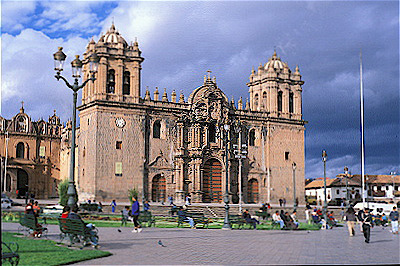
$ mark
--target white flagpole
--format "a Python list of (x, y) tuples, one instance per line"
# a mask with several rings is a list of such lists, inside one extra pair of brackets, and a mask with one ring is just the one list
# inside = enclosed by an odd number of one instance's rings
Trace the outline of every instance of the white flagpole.
[(362, 189), (363, 193), (362, 194), (363, 206), (365, 207), (365, 174), (365, 170), (364, 165), (365, 167), (365, 163), (364, 152), (365, 154), (364, 147), (364, 105), (363, 90), (363, 86), (362, 65), (362, 52), (360, 48), (360, 110), (361, 118), (360, 116), (361, 144), (361, 169), (362, 185)]

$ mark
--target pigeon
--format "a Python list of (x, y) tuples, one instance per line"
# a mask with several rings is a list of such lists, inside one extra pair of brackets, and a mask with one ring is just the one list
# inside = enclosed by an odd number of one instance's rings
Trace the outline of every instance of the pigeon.
[(159, 240), (158, 243), (160, 246), (165, 247), (167, 247), (161, 242), (163, 241)]
[(122, 232), (120, 231), (122, 230), (118, 229), (117, 228), (118, 232)]

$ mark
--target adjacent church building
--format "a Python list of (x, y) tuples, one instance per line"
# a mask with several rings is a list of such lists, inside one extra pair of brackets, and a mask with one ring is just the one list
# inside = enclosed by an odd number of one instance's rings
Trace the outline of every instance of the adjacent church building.
[[(169, 97), (166, 91), (155, 90), (152, 94), (147, 89), (145, 95), (141, 95), (141, 73), (143, 58), (137, 41), (129, 45), (113, 25), (97, 42), (91, 40), (84, 55), (85, 60), (95, 51), (100, 58), (97, 80), (89, 83), (82, 91), (82, 105), (78, 107), (80, 120), (78, 139), (77, 189), (81, 200), (88, 199), (107, 200), (116, 199), (127, 200), (128, 189), (137, 189), (140, 198), (156, 202), (165, 201), (171, 195), (177, 203), (184, 201), (185, 196), (190, 195), (192, 202), (219, 203), (223, 201), (226, 184), (226, 174), (229, 178), (228, 185), (231, 202), (237, 203), (241, 184), (244, 202), (249, 203), (269, 202), (276, 203), (279, 198), (285, 198), (288, 203), (293, 202), (293, 191), (300, 202), (304, 202), (304, 138), (305, 122), (302, 118), (302, 81), (298, 66), (293, 73), (286, 63), (282, 61), (275, 52), (264, 65), (252, 70), (247, 85), (249, 89), (249, 101), (230, 101), (218, 85), (215, 77), (211, 77), (210, 72), (203, 78), (199, 77), (198, 87), (186, 99), (183, 94), (177, 95), (174, 90)], [(84, 64), (84, 79), (89, 78), (88, 64)], [(239, 172), (239, 160), (242, 160), (242, 168)], [(237, 156), (237, 150), (242, 150), (241, 157)]]

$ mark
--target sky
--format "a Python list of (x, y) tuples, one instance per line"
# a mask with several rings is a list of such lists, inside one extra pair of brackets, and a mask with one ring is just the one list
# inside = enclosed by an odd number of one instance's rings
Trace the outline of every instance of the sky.
[(207, 70), (211, 70), (219, 86), (230, 99), (249, 98), (247, 83), (253, 66), (257, 68), (260, 63), (265, 64), (276, 49), (278, 55), (293, 70), (298, 64), (303, 81), (303, 119), (307, 121), (305, 137), (306, 170), (305, 178), (323, 177), (322, 149), (328, 152), (327, 177), (336, 177), (346, 165), (352, 174), (360, 174), (360, 50), (362, 50), (365, 122), (365, 160), (366, 174), (388, 174), (393, 171), (400, 172), (399, 125), (399, 1), (161, 1), (154, 2), (136, 1), (1, 1), (1, 116), (10, 119), (18, 113), (23, 100), (26, 113), (35, 120), (52, 116), (54, 108), (63, 122), (72, 117), (72, 92), (54, 78), (53, 53), (62, 45), (67, 56), (63, 74), (71, 78), (70, 63), (76, 54), (82, 55), (91, 37), (97, 40), (113, 23), (128, 43), (137, 39), (145, 61), (142, 65), (142, 97), (147, 86), (152, 93), (156, 87), (166, 88), (170, 98), (172, 90), (182, 91), (187, 99), (191, 91), (202, 84)]

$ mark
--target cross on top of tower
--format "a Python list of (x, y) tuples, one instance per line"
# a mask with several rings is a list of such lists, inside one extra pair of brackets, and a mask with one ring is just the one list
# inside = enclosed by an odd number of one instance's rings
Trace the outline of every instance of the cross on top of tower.
[(24, 113), (24, 101), (21, 101), (21, 104), (20, 113)]

